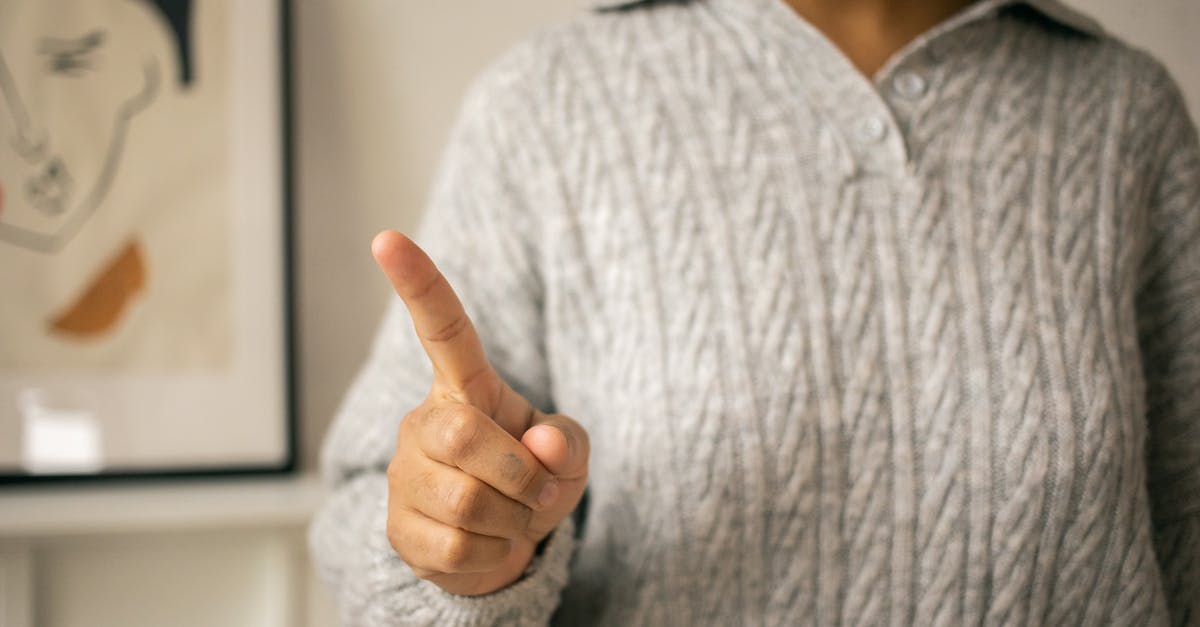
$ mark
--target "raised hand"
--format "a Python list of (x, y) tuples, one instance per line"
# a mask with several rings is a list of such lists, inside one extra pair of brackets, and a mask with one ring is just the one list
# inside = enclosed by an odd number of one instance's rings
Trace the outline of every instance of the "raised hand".
[(388, 536), (392, 546), (417, 575), (454, 594), (477, 595), (493, 592), (516, 581), (528, 565), (536, 547), (577, 505), (586, 486), (590, 442), (584, 428), (566, 416), (544, 414), (512, 390), (487, 361), (483, 346), (456, 293), (425, 252), (403, 234), (385, 230), (371, 243), (374, 257), (405, 304), (434, 372), (434, 383), (425, 401), (406, 415), (400, 425), (396, 451), (389, 466)]

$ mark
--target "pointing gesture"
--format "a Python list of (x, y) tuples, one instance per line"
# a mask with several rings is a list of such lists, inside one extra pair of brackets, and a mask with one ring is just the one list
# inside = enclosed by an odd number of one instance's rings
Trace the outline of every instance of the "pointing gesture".
[(448, 282), (425, 253), (412, 241), (398, 232), (386, 231), (375, 238), (372, 249), (378, 263), (407, 307), (419, 338), (434, 368), (436, 383), (455, 391), (466, 391), (474, 384), (479, 388), (495, 384), (496, 375), (485, 357), (481, 342), (459, 299)]
[(400, 425), (396, 451), (389, 466), (388, 536), (394, 549), (416, 574), (455, 594), (476, 595), (495, 591), (516, 581), (532, 559), (535, 547), (576, 507), (586, 484), (589, 449), (587, 433), (570, 417), (544, 414), (511, 389), (488, 362), (480, 338), (453, 288), (426, 253), (404, 235), (394, 231), (380, 232), (371, 245), (376, 260), (405, 304), (436, 376), (426, 401), (406, 415)]

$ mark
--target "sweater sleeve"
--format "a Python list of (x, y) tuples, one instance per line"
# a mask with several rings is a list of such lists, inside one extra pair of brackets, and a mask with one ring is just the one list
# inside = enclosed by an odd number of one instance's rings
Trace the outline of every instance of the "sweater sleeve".
[(1162, 572), (1163, 587), (1174, 625), (1200, 625), (1200, 143), (1180, 92), (1163, 71), (1158, 109), (1154, 117), (1165, 122), (1152, 143), (1158, 156), (1147, 219), (1148, 233), (1138, 300), (1139, 331), (1145, 377), (1148, 436), (1147, 463), (1149, 492), (1153, 511), (1156, 552)]
[[(392, 550), (386, 537), (387, 483), (385, 469), (395, 448), (398, 422), (425, 398), (433, 375), (402, 303), (395, 297), (377, 333), (371, 355), (344, 400), (322, 449), (322, 472), (332, 493), (310, 526), (309, 543), (319, 574), (334, 591), (346, 625), (545, 625), (558, 605), (574, 543), (571, 517), (561, 523), (521, 580), (492, 594), (475, 597), (452, 595), (417, 577)], [(425, 248), (454, 287), (477, 328), (490, 361), (510, 386), (542, 410), (553, 411), (544, 348), (537, 228), (540, 224), (519, 173), (529, 165), (531, 126), (524, 123), (529, 107), (520, 102), (513, 72), (493, 67), (469, 92), (441, 164), (417, 240)]]

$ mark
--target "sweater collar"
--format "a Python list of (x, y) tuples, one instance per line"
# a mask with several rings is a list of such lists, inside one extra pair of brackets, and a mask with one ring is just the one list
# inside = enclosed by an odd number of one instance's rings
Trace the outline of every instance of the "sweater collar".
[[(1094, 36), (1100, 36), (1104, 29), (1092, 18), (1064, 4), (1058, 0), (977, 0), (975, 4), (963, 10), (981, 17), (994, 14), (1004, 8), (1014, 5), (1024, 5), (1034, 9), (1044, 16), (1060, 24), (1080, 32)], [(655, 0), (588, 0), (587, 4), (596, 10), (609, 10), (630, 7), (641, 4), (647, 4)], [(782, 0), (734, 0), (740, 2), (782, 2)], [(697, 0), (684, 0), (692, 3)]]

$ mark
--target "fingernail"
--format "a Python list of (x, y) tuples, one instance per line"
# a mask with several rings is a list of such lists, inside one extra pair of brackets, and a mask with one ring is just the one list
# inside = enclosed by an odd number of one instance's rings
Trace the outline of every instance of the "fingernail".
[(543, 507), (547, 507), (552, 504), (556, 500), (558, 493), (558, 486), (556, 480), (550, 480), (545, 485), (539, 494), (538, 501), (539, 505)]

